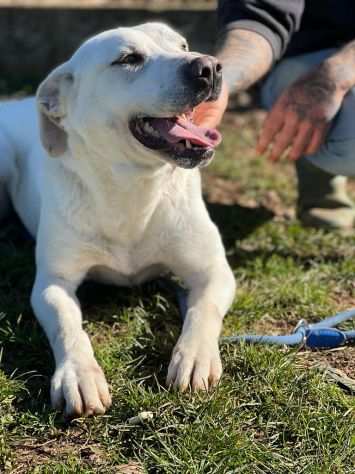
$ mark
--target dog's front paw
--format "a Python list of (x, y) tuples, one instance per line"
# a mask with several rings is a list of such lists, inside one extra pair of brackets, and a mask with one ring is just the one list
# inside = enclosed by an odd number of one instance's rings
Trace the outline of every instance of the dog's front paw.
[(207, 390), (215, 386), (218, 382), (222, 374), (222, 367), (217, 340), (210, 340), (199, 337), (193, 338), (185, 338), (181, 336), (174, 349), (171, 361), (168, 370), (167, 381), (167, 385), (177, 388), (181, 391), (185, 391), (189, 386), (194, 390)]
[(51, 383), (51, 397), (53, 409), (64, 410), (65, 417), (77, 417), (104, 414), (111, 404), (111, 398), (106, 380), (103, 372), (101, 368), (93, 357), (89, 357), (86, 361), (84, 357), (70, 357), (57, 367)]

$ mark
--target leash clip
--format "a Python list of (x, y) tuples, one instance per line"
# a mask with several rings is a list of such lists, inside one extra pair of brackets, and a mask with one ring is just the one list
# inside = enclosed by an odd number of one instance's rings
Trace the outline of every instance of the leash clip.
[(307, 336), (309, 329), (309, 325), (307, 321), (308, 320), (302, 319), (300, 320), (299, 320), (292, 333), (295, 334), (300, 334), (303, 336), (300, 342), (301, 345), (307, 345)]

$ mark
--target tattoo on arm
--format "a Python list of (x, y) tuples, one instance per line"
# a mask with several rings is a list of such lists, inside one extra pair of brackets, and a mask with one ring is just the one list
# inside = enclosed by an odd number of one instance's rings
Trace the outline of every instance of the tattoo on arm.
[(330, 78), (322, 67), (313, 71), (309, 74), (302, 77), (287, 89), (287, 94), (286, 99), (288, 104), (298, 116), (300, 120), (312, 119), (313, 124), (326, 120), (328, 121), (332, 119), (340, 103), (335, 99), (337, 89), (335, 83)]
[(338, 88), (342, 89), (346, 93), (353, 87), (355, 86), (355, 40), (353, 40), (338, 51), (331, 57), (324, 61), (323, 66), (328, 70), (328, 74), (332, 79)]
[(224, 75), (229, 91), (234, 92), (246, 89), (256, 82), (270, 70), (273, 60), (273, 56), (272, 49), (268, 41), (261, 35), (252, 31), (237, 29), (232, 29), (225, 34), (219, 43), (218, 48), (217, 55), (223, 65), (224, 71)]

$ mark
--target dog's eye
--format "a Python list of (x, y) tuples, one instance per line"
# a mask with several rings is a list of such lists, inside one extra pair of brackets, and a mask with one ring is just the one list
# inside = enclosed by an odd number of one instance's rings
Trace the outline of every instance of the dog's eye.
[(188, 44), (185, 42), (181, 44), (181, 49), (184, 51), (188, 51), (189, 49)]
[(112, 62), (110, 66), (121, 65), (138, 65), (142, 63), (143, 63), (144, 59), (143, 55), (139, 53), (131, 53), (122, 56), (118, 59)]

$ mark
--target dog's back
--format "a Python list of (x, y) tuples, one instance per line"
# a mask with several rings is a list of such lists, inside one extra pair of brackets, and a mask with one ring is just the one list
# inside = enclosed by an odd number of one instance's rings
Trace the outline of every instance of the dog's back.
[(44, 154), (39, 138), (37, 113), (34, 98), (25, 98), (27, 99), (6, 101), (0, 104), (0, 219), (5, 216), (9, 208), (9, 198), (20, 217), (31, 234), (35, 235), (39, 217), (39, 200), (42, 164)]

